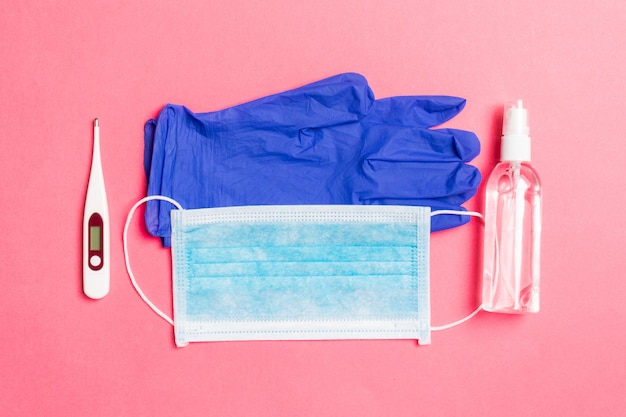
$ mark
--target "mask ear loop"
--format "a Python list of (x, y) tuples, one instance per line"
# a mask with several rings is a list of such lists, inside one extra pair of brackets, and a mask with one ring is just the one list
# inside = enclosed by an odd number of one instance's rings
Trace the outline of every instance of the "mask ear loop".
[[(465, 317), (452, 323), (440, 326), (431, 326), (431, 331), (437, 331), (446, 330), (459, 325), (471, 319), (482, 310), (482, 305), (479, 305), (475, 310)], [(465, 211), (449, 210), (439, 210), (431, 212), (431, 217), (438, 215), (462, 215), (478, 217), (484, 220), (484, 216), (478, 212)]]
[(155, 200), (159, 200), (166, 201), (174, 205), (178, 210), (183, 210), (182, 206), (174, 200), (168, 197), (156, 195), (145, 197), (138, 201), (130, 210), (125, 223), (123, 234), (123, 245), (126, 268), (132, 284), (135, 289), (144, 302), (157, 314), (174, 327), (174, 320), (154, 305), (142, 291), (137, 282), (131, 269), (128, 253), (128, 229), (133, 216), (137, 208), (148, 201)]

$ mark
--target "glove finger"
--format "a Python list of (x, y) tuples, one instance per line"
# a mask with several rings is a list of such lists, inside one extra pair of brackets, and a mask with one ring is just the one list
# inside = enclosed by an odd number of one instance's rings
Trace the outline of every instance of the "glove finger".
[(425, 162), (470, 161), (480, 153), (480, 143), (476, 135), (472, 132), (455, 129), (439, 129), (435, 130), (378, 125), (370, 127), (366, 133), (366, 147), (365, 152), (368, 160), (379, 160), (405, 162)]
[(480, 146), (480, 142), (476, 134), (470, 131), (448, 128), (438, 129), (432, 130), (433, 135), (442, 135), (439, 140), (444, 140), (445, 136), (451, 141), (458, 156), (463, 162), (469, 162), (479, 155), (481, 147)]
[(344, 123), (357, 121), (369, 112), (374, 102), (374, 95), (366, 80), (362, 75), (354, 73), (344, 73), (294, 89), (260, 98), (256, 100), (214, 112), (198, 113), (197, 117), (205, 123), (216, 123), (233, 132), (237, 132), (241, 130), (277, 130), (284, 129), (293, 130), (329, 126)]
[(364, 124), (377, 124), (427, 128), (439, 125), (449, 120), (458, 114), (465, 106), (466, 100), (462, 98), (450, 96), (397, 96), (376, 100), (371, 110), (367, 116), (363, 121)]
[(362, 166), (366, 182), (358, 193), (361, 200), (372, 200), (397, 199), (404, 200), (425, 199), (437, 199), (450, 204), (458, 205), (475, 195), (481, 180), (480, 172), (476, 167), (460, 162), (392, 162), (377, 160), (366, 160)]

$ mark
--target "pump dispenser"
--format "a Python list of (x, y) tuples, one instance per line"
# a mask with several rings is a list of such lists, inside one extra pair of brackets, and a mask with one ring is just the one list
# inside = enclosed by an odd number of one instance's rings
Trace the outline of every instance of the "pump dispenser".
[(501, 151), (501, 162), (497, 164), (489, 177), (486, 188), (485, 222), (482, 307), (485, 311), (508, 313), (535, 313), (539, 311), (540, 247), (541, 223), (541, 187), (538, 174), (531, 165), (531, 143), (529, 132), (527, 111), (521, 99), (515, 103), (506, 105), (504, 111)]

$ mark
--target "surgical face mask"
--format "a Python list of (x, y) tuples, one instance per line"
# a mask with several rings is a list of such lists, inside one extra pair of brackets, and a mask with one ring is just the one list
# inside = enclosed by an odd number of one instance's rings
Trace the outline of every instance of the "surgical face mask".
[(301, 206), (254, 206), (185, 210), (170, 198), (153, 196), (142, 200), (130, 211), (124, 233), (124, 248), (127, 255), (127, 229), (134, 210), (148, 199), (161, 199), (176, 205), (179, 210), (172, 210), (173, 320), (151, 303), (137, 285), (126, 254), (127, 267), (132, 281), (140, 295), (152, 309), (173, 325), (177, 347), (192, 342), (238, 340), (390, 339), (417, 339), (421, 345), (430, 343), (429, 246), (431, 212), (429, 207), (401, 206), (313, 205)]

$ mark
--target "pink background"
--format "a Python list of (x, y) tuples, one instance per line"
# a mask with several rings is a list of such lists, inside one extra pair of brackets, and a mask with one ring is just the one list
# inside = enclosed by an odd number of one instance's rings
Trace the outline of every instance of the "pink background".
[[(0, 318), (0, 416), (298, 415), (563, 416), (623, 416), (626, 412), (626, 253), (625, 140), (626, 88), (626, 3), (620, 0), (516, 1), (287, 1), (57, 1), (5, 2), (0, 15), (0, 204)], [(542, 310), (538, 315), (512, 316), (482, 313), (460, 327), (433, 334), (433, 344), (423, 347), (409, 341), (254, 342), (196, 344), (180, 350), (174, 347), (172, 329), (143, 304), (129, 282), (124, 265), (121, 235), (127, 211), (145, 192), (142, 127), (167, 102), (184, 104), (196, 111), (215, 110), (314, 81), (346, 70), (365, 74), (378, 97), (411, 94), (449, 94), (468, 98), (466, 109), (448, 125), (477, 132), (484, 150), (474, 162), (486, 176), (498, 158), (502, 103), (519, 98), (529, 102), (534, 162), (544, 181)], [(478, 304), (481, 226), (477, 220), (464, 228), (432, 235), (432, 324), (441, 325), (467, 315)], [(99, 301), (88, 300), (81, 292), (81, 221), (89, 168), (93, 117), (100, 118), (104, 169), (110, 207), (112, 243), (111, 294)], [(136, 275), (151, 299), (171, 312), (170, 254), (145, 233), (137, 217), (131, 231), (131, 254)], [(483, 189), (466, 207), (481, 211)]]

